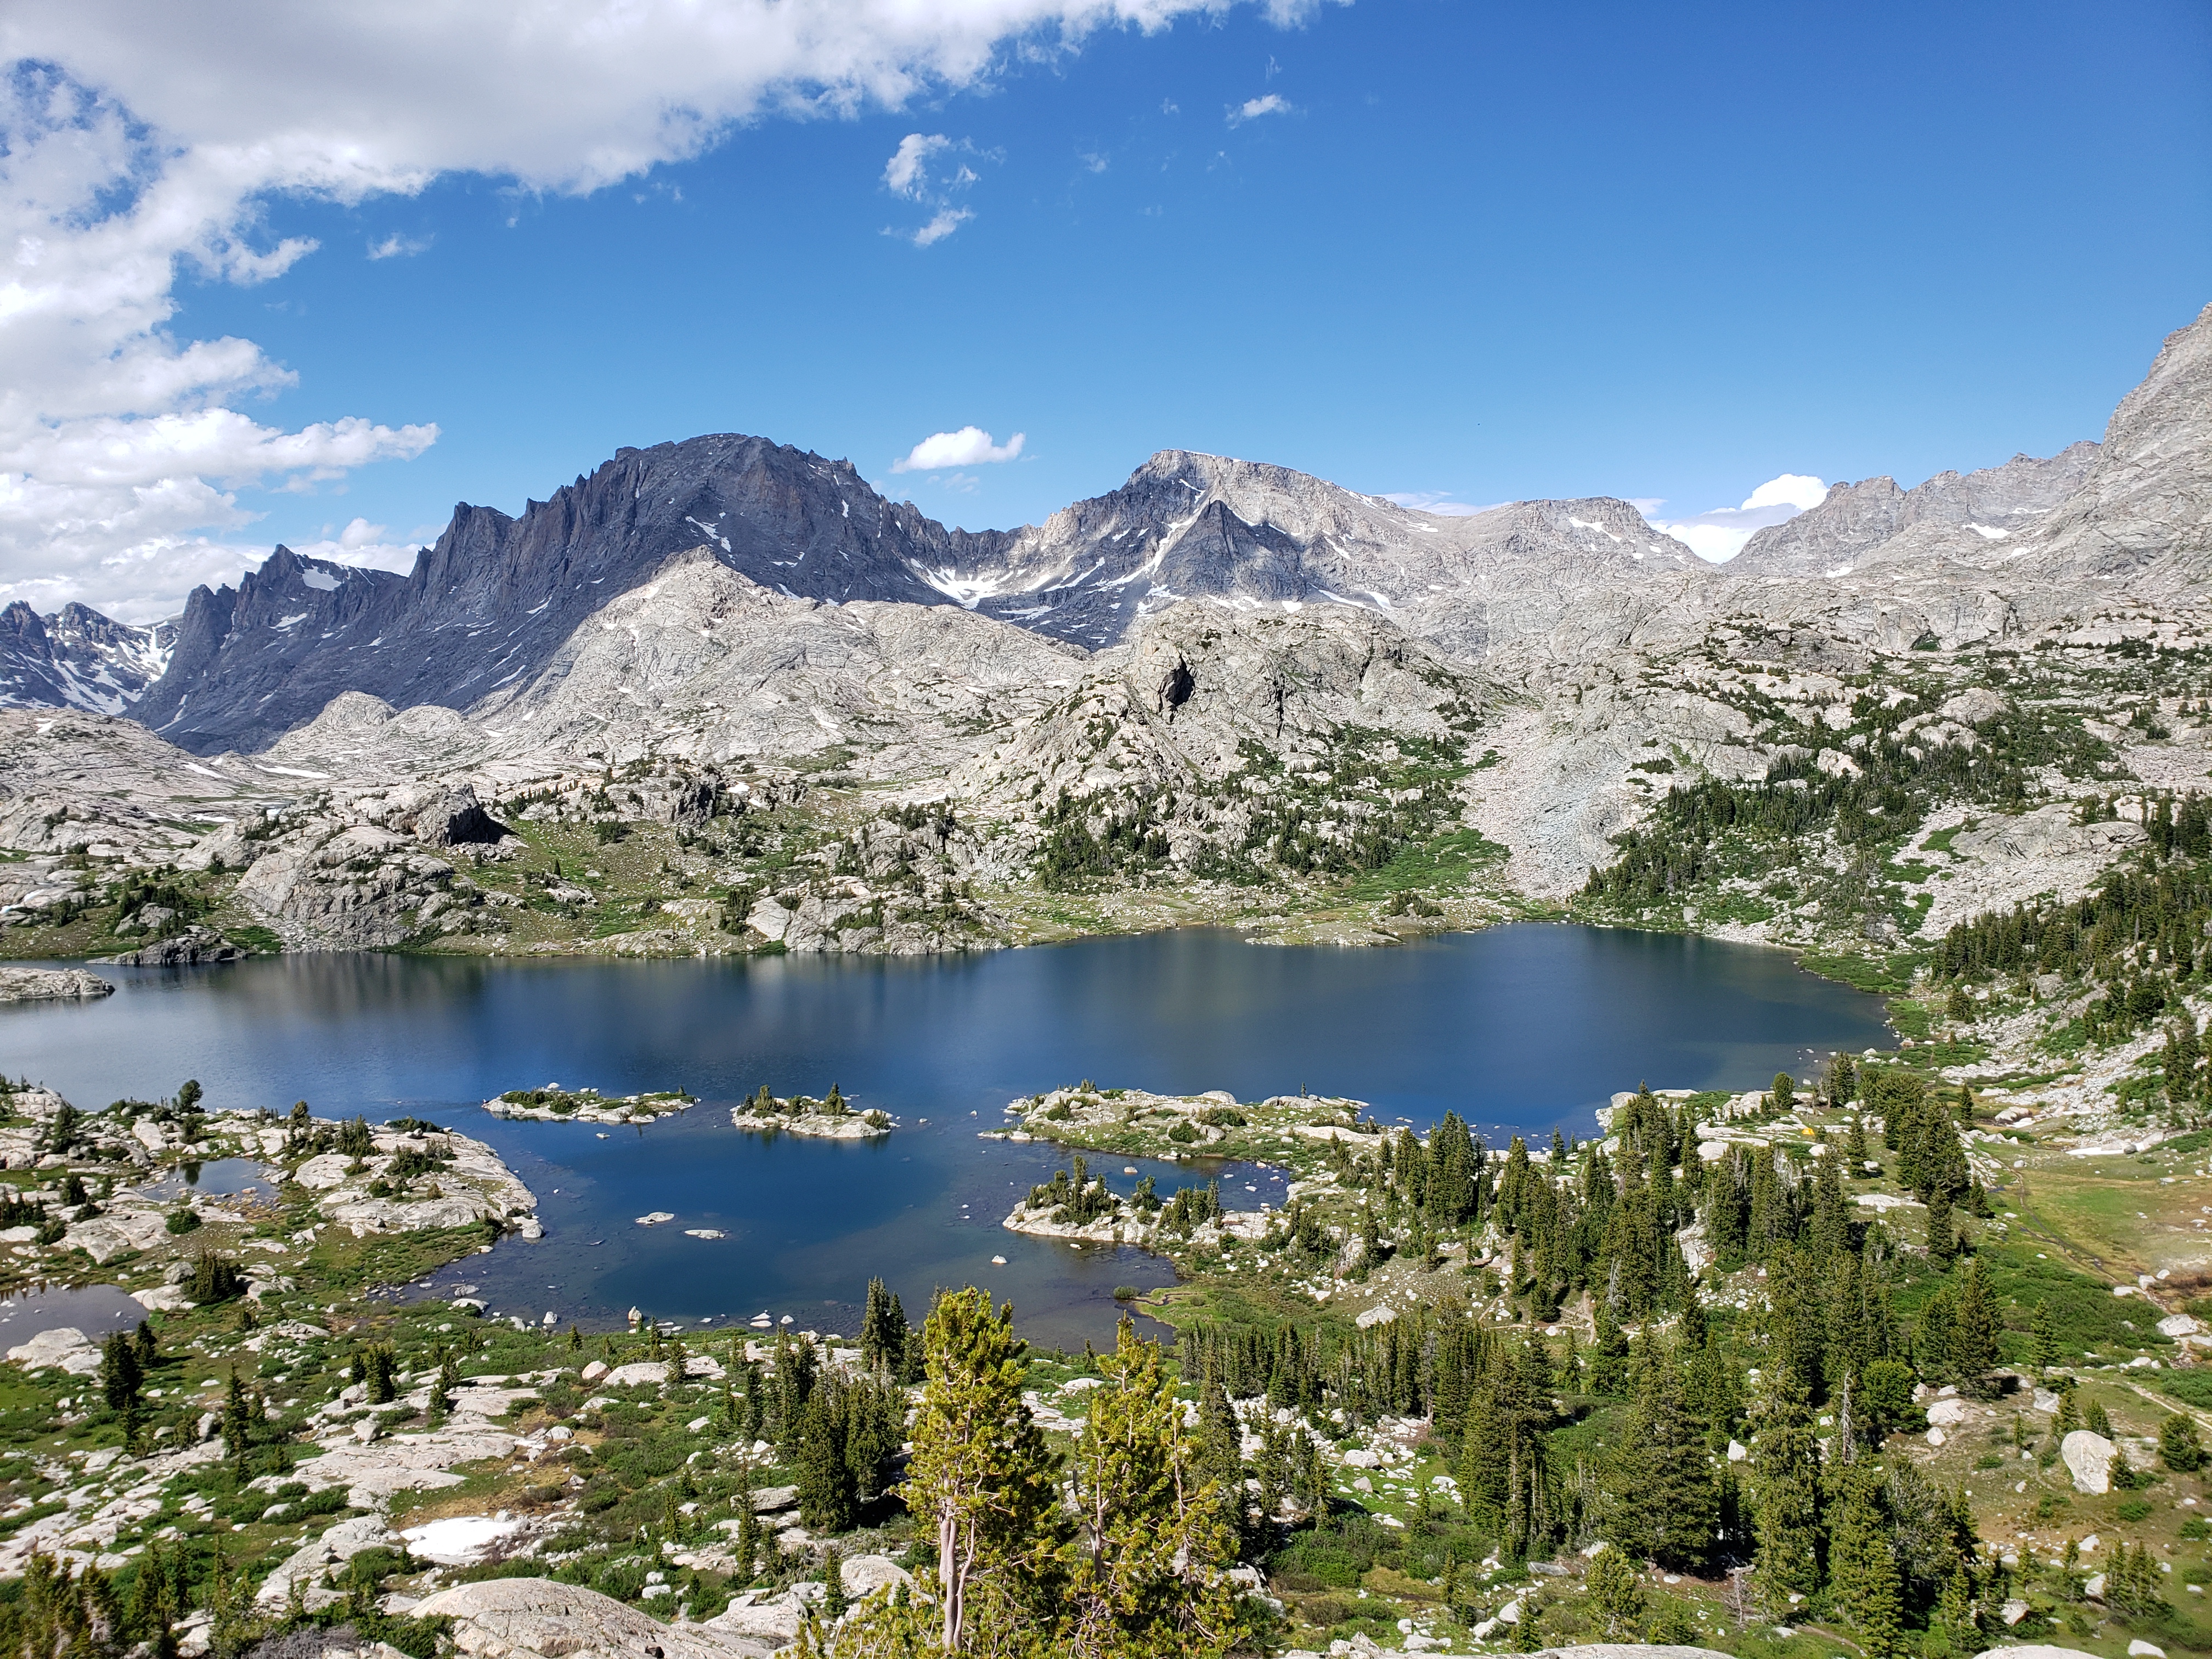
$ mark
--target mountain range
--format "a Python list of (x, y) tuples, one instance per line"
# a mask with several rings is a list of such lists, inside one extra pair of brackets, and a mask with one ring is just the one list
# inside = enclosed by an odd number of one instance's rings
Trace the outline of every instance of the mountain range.
[(1091, 651), (1120, 644), (1148, 616), (1188, 599), (1244, 607), (1335, 605), (1369, 610), (1465, 663), (1579, 660), (1731, 608), (1863, 636), (1869, 592), (1914, 607), (1912, 620), (1947, 641), (2028, 625), (2119, 584), (2168, 599), (2202, 580), (2212, 500), (2203, 425), (2212, 388), (2212, 325), (2203, 318), (2170, 339), (2147, 380), (2120, 405), (2106, 441), (1901, 489), (1887, 477), (1837, 485), (1814, 508), (1758, 532), (1733, 562), (1716, 568), (1614, 498), (1520, 502), (1466, 516), (1420, 513), (1280, 467), (1182, 451), (1156, 453), (1119, 489), (1010, 532), (953, 530), (874, 491), (851, 465), (745, 435), (719, 434), (628, 450), (515, 516), (465, 503), (406, 575), (305, 558), (283, 547), (235, 587), (196, 588), (175, 623), (131, 629), (76, 605), (44, 619), (20, 603), (0, 613), (0, 703), (124, 712), (192, 752), (257, 751), (309, 721), (341, 693), (488, 714), (526, 693), (605, 605), (647, 582), (674, 556), (696, 552), (774, 594), (819, 602), (950, 606)]

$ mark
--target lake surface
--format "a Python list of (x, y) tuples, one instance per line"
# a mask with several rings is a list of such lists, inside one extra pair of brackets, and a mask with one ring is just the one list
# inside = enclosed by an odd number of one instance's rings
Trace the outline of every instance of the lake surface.
[[(1247, 1099), (1304, 1089), (1368, 1100), (1380, 1118), (1425, 1127), (1452, 1109), (1486, 1136), (1594, 1133), (1593, 1109), (1635, 1085), (1748, 1088), (1889, 1039), (1877, 1000), (1806, 974), (1778, 951), (1623, 930), (1528, 924), (1372, 950), (1251, 946), (1232, 933), (1191, 930), (957, 957), (897, 960), (809, 957), (599, 963), (301, 955), (185, 970), (99, 968), (122, 988), (101, 1002), (0, 1008), (0, 1070), (46, 1082), (84, 1109), (201, 1081), (210, 1109), (310, 1103), (319, 1115), (416, 1114), (492, 1143), (539, 1196), (546, 1239), (508, 1242), (440, 1277), (437, 1289), (472, 1283), (497, 1311), (604, 1327), (634, 1305), (658, 1317), (725, 1324), (764, 1311), (810, 1328), (853, 1331), (867, 1278), (881, 1273), (918, 1317), (934, 1286), (976, 1282), (1012, 1300), (1030, 1335), (1064, 1346), (1111, 1335), (1115, 1285), (1166, 1283), (1170, 1270), (1142, 1254), (1027, 1240), (999, 1225), (1017, 1197), (1063, 1161), (1052, 1149), (978, 1141), (1011, 1098), (1080, 1080), (1180, 1093), (1220, 1088)], [(618, 1094), (681, 1086), (702, 1099), (691, 1111), (641, 1129), (505, 1121), (479, 1109), (484, 1097), (547, 1081)], [(726, 1104), (766, 1083), (777, 1095), (824, 1092), (834, 1081), (858, 1104), (891, 1111), (902, 1127), (875, 1145), (763, 1138), (732, 1127)], [(1225, 1171), (1224, 1202), (1281, 1202), (1273, 1171)], [(1164, 1193), (1212, 1171), (1139, 1164)], [(650, 1229), (633, 1218), (657, 1209), (678, 1219)], [(722, 1229), (721, 1241), (686, 1237), (685, 1228)]]

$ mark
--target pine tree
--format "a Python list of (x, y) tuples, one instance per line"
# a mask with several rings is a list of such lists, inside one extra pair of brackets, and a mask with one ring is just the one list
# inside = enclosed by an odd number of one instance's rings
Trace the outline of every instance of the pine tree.
[(899, 1301), (879, 1277), (870, 1280), (860, 1340), (864, 1361), (871, 1369), (895, 1371), (903, 1360), (908, 1324)]
[(1682, 1375), (1669, 1352), (1654, 1347), (1649, 1336), (1638, 1340), (1633, 1405), (1613, 1463), (1607, 1506), (1606, 1534), (1635, 1558), (1654, 1559), (1669, 1570), (1694, 1568), (1711, 1550), (1717, 1518), (1717, 1497), (1704, 1443), (1703, 1425), (1695, 1420), (1684, 1401)]
[(1646, 1612), (1647, 1598), (1642, 1577), (1628, 1554), (1617, 1545), (1608, 1544), (1594, 1558), (1583, 1578), (1590, 1610), (1605, 1640), (1634, 1642), (1640, 1639), (1640, 1626)]
[(1756, 1573), (1763, 1593), (1776, 1605), (1785, 1603), (1789, 1594), (1810, 1595), (1820, 1587), (1822, 1535), (1816, 1425), (1805, 1387), (1786, 1366), (1771, 1364), (1762, 1375), (1749, 1466), (1755, 1511)]
[(2038, 1302), (2031, 1321), (2031, 1357), (2033, 1364), (2039, 1374), (2045, 1373), (2058, 1358), (2059, 1351), (2053, 1319), (2047, 1302)]
[(221, 1429), (226, 1455), (243, 1468), (250, 1449), (250, 1431), (251, 1419), (245, 1387), (238, 1371), (234, 1368), (228, 1375), (221, 1422)]
[(2083, 1426), (2076, 1391), (2072, 1381), (2069, 1379), (2059, 1388), (2059, 1405), (2053, 1419), (2051, 1433), (2054, 1442), (2063, 1439), (2064, 1435)]
[(1859, 1114), (1854, 1113), (1849, 1122), (1844, 1153), (1850, 1164), (1851, 1175), (1856, 1177), (1861, 1176), (1869, 1155), (1863, 1119)]
[(1606, 1297), (1597, 1297), (1594, 1340), (1589, 1364), (1590, 1393), (1615, 1398), (1627, 1392), (1629, 1344)]
[(2178, 1473), (2192, 1473), (2204, 1467), (2208, 1456), (2194, 1422), (2185, 1415), (2169, 1414), (2161, 1422), (2158, 1437), (2159, 1460), (2167, 1470)]
[(1930, 1266), (1937, 1271), (1948, 1271), (1958, 1255), (1958, 1240), (1951, 1196), (1948, 1191), (1939, 1187), (1932, 1192), (1926, 1204), (1927, 1252)]
[(1928, 1650), (1933, 1659), (1963, 1659), (1983, 1650), (1985, 1645), (1974, 1621), (1973, 1586), (1964, 1564), (1954, 1562), (1933, 1612), (1929, 1614)]
[(2110, 1418), (2101, 1401), (2092, 1399), (2084, 1415), (2084, 1425), (2089, 1431), (2110, 1439), (2113, 1437), (2113, 1431)]
[(100, 1374), (104, 1399), (109, 1409), (121, 1414), (135, 1411), (144, 1377), (134, 1342), (128, 1334), (118, 1332), (110, 1336), (102, 1346)]
[(1954, 1349), (1957, 1302), (1951, 1285), (1943, 1283), (1924, 1305), (1913, 1334), (1912, 1349), (1917, 1367), (1924, 1377), (1938, 1382), (1950, 1380), (1956, 1373)]
[(934, 1533), (937, 1562), (928, 1587), (939, 1603), (940, 1647), (959, 1654), (978, 1645), (975, 1624), (1009, 1621), (1052, 1604), (1060, 1551), (1056, 1462), (1020, 1396), (1027, 1376), (1026, 1344), (1013, 1336), (1012, 1305), (994, 1312), (987, 1292), (969, 1287), (939, 1295), (926, 1322), (927, 1382), (911, 1431), (913, 1451), (904, 1490), (907, 1504), (926, 1537)]
[(1075, 1656), (1143, 1655), (1168, 1659), (1223, 1653), (1241, 1637), (1234, 1595), (1221, 1574), (1235, 1559), (1236, 1535), (1221, 1517), (1218, 1491), (1199, 1475), (1196, 1443), (1183, 1431), (1182, 1409), (1155, 1344), (1142, 1341), (1126, 1318), (1120, 1322), (1115, 1352), (1102, 1364), (1106, 1382), (1087, 1400), (1087, 1421), (1072, 1460), (1070, 1496), (1077, 1520), (1075, 1558), (1064, 1605), (1067, 1627), (1053, 1644), (1055, 1652)]
[(754, 1506), (750, 1471), (748, 1468), (744, 1488), (739, 1497), (738, 1525), (736, 1530), (733, 1552), (736, 1565), (732, 1578), (739, 1585), (750, 1584), (757, 1575), (762, 1539), (760, 1524)]
[(1979, 1260), (1970, 1263), (1959, 1291), (1957, 1316), (1954, 1323), (1951, 1348), (1952, 1364), (1963, 1382), (1970, 1387), (1978, 1385), (1998, 1363), (1996, 1340), (2001, 1326), (2000, 1316)]
[(1861, 1650), (1870, 1659), (1887, 1659), (1899, 1651), (1903, 1609), (1900, 1581), (1890, 1529), (1878, 1503), (1875, 1470), (1862, 1465), (1864, 1473), (1855, 1472), (1845, 1482), (1844, 1498), (1832, 1518), (1829, 1558), (1831, 1587), (1837, 1609), (1859, 1632)]

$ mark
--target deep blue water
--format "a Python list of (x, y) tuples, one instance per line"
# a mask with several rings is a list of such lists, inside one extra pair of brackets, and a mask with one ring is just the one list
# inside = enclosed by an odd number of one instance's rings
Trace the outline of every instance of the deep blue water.
[[(44, 1080), (85, 1109), (200, 1079), (210, 1107), (311, 1104), (319, 1115), (416, 1113), (492, 1142), (540, 1196), (545, 1241), (506, 1243), (440, 1279), (475, 1284), (498, 1310), (603, 1324), (631, 1306), (685, 1322), (790, 1313), (803, 1326), (848, 1329), (867, 1277), (880, 1273), (917, 1313), (935, 1285), (980, 1282), (1012, 1301), (1035, 1337), (1064, 1344), (1110, 1333), (1114, 1285), (1163, 1283), (1168, 1270), (1134, 1251), (1080, 1250), (1013, 1236), (998, 1224), (1019, 1190), (1048, 1175), (1057, 1154), (975, 1139), (1010, 1098), (1081, 1079), (1176, 1092), (1224, 1087), (1243, 1099), (1305, 1089), (1369, 1100), (1380, 1117), (1426, 1126), (1450, 1108), (1488, 1134), (1593, 1132), (1592, 1109), (1634, 1085), (1746, 1088), (1887, 1039), (1877, 1000), (1804, 973), (1777, 951), (1626, 931), (1531, 924), (1376, 950), (1251, 946), (1232, 933), (1194, 930), (949, 958), (515, 963), (377, 956), (287, 957), (200, 970), (99, 969), (122, 987), (102, 1002), (0, 1008), (0, 1070)], [(764, 1083), (779, 1094), (823, 1092), (834, 1080), (858, 1103), (891, 1110), (904, 1127), (872, 1146), (748, 1136), (729, 1125), (726, 1103)], [(617, 1093), (679, 1086), (702, 1097), (699, 1108), (641, 1130), (502, 1121), (477, 1108), (487, 1096), (551, 1081)], [(1226, 1174), (1225, 1199), (1280, 1201), (1268, 1171)], [(1194, 1177), (1189, 1169), (1156, 1165), (1162, 1191)], [(647, 1230), (633, 1218), (654, 1209), (678, 1218)], [(685, 1237), (690, 1227), (724, 1229), (723, 1241)]]

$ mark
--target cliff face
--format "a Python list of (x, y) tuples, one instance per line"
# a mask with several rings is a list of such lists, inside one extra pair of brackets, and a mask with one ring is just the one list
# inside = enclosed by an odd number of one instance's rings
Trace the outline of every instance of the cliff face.
[(306, 560), (283, 548), (234, 590), (196, 590), (188, 604), (171, 670), (132, 712), (179, 745), (202, 752), (261, 748), (345, 691), (363, 692), (403, 708), (430, 703), (463, 709), (534, 676), (590, 614), (641, 581), (672, 554), (697, 545), (769, 589), (817, 599), (882, 599), (943, 602), (915, 567), (951, 555), (954, 538), (910, 508), (884, 501), (848, 465), (753, 438), (721, 434), (619, 454), (517, 518), (465, 503), (405, 577)]

